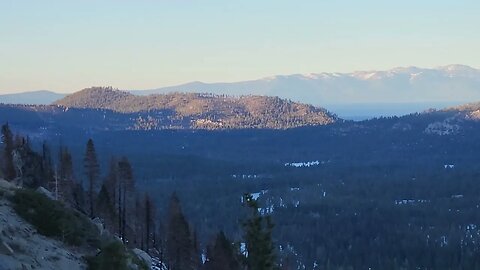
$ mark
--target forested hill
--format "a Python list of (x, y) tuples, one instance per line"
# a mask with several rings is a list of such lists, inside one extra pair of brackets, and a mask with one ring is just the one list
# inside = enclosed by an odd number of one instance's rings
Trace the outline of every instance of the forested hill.
[(310, 105), (297, 103), (276, 97), (258, 96), (250, 96), (234, 97), (217, 95), (193, 93), (179, 93), (139, 96), (110, 88), (96, 87), (82, 90), (55, 102), (55, 104), (69, 108), (94, 109), (106, 109), (121, 113), (151, 113), (149, 120), (149, 125), (164, 121), (156, 112), (164, 112), (163, 115), (167, 114), (169, 119), (179, 120), (182, 124), (194, 128), (220, 129), (237, 128), (264, 128), (283, 129), (304, 126), (332, 124), (337, 120), (336, 116), (321, 108)]
[(457, 112), (461, 115), (465, 117), (464, 118), (472, 120), (480, 120), (480, 102), (473, 102), (475, 103), (470, 103), (459, 106), (448, 108), (442, 111), (453, 112)]

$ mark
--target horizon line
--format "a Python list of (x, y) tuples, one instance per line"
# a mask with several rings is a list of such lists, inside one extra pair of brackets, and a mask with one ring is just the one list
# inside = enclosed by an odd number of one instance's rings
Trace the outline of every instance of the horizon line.
[[(277, 74), (249, 79), (244, 80), (224, 81), (201, 81), (197, 80), (187, 81), (181, 83), (173, 84), (151, 88), (141, 89), (125, 89), (115, 88), (122, 91), (130, 92), (133, 91), (146, 91), (179, 86), (196, 83), (209, 84), (229, 84), (252, 81), (268, 79), (279, 77), (283, 77), (290, 76), (300, 75), (304, 76), (309, 75), (334, 74), (345, 75), (353, 74), (363, 72), (385, 72), (392, 71), (398, 69), (404, 69), (415, 68), (429, 70), (439, 70), (443, 68), (454, 66), (459, 66), (469, 68), (480, 71), (480, 68), (475, 67), (471, 65), (461, 64), (449, 64), (445, 65), (441, 65), (433, 67), (422, 67), (414, 65), (406, 66), (396, 66), (391, 68), (385, 69), (372, 69), (356, 70), (349, 72), (320, 72), (298, 73), (281, 74)], [(74, 90), (70, 92), (66, 92), (58, 91), (50, 89), (43, 89), (21, 90), (12, 92), (8, 92), (0, 94), (0, 96), (22, 94), (27, 94), (37, 92), (48, 92), (56, 94), (68, 95), (82, 90), (94, 87), (109, 87), (107, 84), (102, 86), (92, 86), (84, 87), (78, 90)]]

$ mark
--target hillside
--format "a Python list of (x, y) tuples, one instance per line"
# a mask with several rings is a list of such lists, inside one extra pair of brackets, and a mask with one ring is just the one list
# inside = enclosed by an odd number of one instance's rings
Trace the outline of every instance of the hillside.
[(457, 112), (461, 116), (467, 119), (474, 120), (480, 120), (480, 102), (473, 102), (475, 103), (470, 103), (459, 106), (451, 107), (444, 110), (444, 111)]
[(150, 113), (144, 121), (147, 125), (162, 126), (164, 121), (178, 120), (184, 126), (191, 128), (219, 129), (232, 128), (266, 128), (283, 129), (303, 126), (331, 124), (336, 121), (336, 117), (325, 110), (311, 105), (297, 103), (275, 97), (257, 96), (251, 96), (233, 97), (216, 95), (192, 93), (176, 93), (160, 95), (138, 96), (110, 88), (98, 88), (88, 88), (68, 96), (56, 102), (55, 105), (71, 108), (88, 109), (104, 109), (122, 113)]

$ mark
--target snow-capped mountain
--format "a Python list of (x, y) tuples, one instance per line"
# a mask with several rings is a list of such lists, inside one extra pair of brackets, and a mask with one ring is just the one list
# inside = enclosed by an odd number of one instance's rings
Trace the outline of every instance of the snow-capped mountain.
[(194, 82), (186, 84), (143, 91), (131, 91), (134, 93), (144, 95), (156, 93), (183, 92), (205, 92), (218, 94), (239, 95), (247, 95), (251, 94), (260, 95), (278, 96), (296, 101), (309, 103), (317, 105), (365, 103), (429, 103), (464, 102), (480, 100), (480, 70), (465, 65), (450, 65), (436, 68), (401, 67), (385, 71), (359, 71), (351, 73), (319, 73), (284, 75), (275, 76), (254, 80), (229, 83), (210, 83)]

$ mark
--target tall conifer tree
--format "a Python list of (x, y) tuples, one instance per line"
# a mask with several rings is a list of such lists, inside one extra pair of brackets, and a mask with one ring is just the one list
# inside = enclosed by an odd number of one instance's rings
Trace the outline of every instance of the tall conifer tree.
[(94, 217), (94, 199), (95, 189), (100, 172), (99, 163), (98, 165), (97, 157), (94, 144), (92, 139), (89, 139), (86, 146), (86, 151), (84, 159), (85, 172), (87, 177), (88, 183), (88, 195), (90, 211), (89, 213), (91, 217)]
[(274, 226), (271, 220), (271, 217), (267, 215), (263, 217), (259, 212), (259, 206), (257, 200), (253, 199), (252, 194), (244, 194), (244, 201), (246, 205), (250, 210), (251, 214), (250, 218), (244, 222), (243, 226), (245, 231), (245, 240), (247, 252), (247, 256), (246, 260), (248, 270), (271, 270), (275, 269), (275, 256), (274, 247), (271, 235)]
[(4, 176), (6, 180), (14, 180), (16, 176), (12, 153), (13, 153), (14, 147), (13, 135), (8, 124), (9, 123), (7, 123), (2, 126), (1, 131), (2, 135), (3, 151), (3, 163), (4, 161), (3, 168)]
[(134, 207), (134, 181), (132, 168), (127, 158), (123, 157), (118, 164), (118, 182), (119, 180), (118, 189), (118, 201), (119, 223), (119, 234), (125, 244), (126, 242), (127, 212), (132, 212)]
[(227, 239), (227, 238), (223, 232), (217, 234), (213, 247), (208, 248), (207, 260), (205, 264), (205, 270), (239, 270), (241, 269), (239, 261), (233, 245), (231, 241)]
[(194, 245), (188, 223), (182, 212), (180, 205), (180, 201), (175, 193), (171, 197), (169, 208), (166, 247), (168, 269), (175, 270), (191, 270), (196, 269), (196, 263), (194, 251)]

